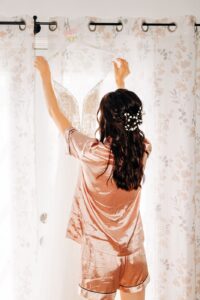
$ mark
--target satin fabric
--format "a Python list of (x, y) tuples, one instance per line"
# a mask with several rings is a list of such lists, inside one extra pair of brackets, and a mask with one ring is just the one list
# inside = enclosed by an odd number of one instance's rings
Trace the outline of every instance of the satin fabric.
[[(71, 155), (80, 161), (80, 166), (78, 178), (71, 209), (70, 216), (66, 231), (66, 237), (72, 239), (80, 244), (86, 244), (93, 249), (100, 250), (107, 253), (119, 256), (125, 256), (131, 254), (135, 254), (143, 248), (144, 234), (139, 207), (140, 203), (141, 190), (140, 186), (137, 190), (127, 191), (118, 188), (113, 180), (109, 180), (107, 185), (106, 181), (110, 175), (114, 160), (113, 154), (110, 150), (110, 140), (106, 139), (104, 143), (95, 138), (87, 136), (73, 126), (64, 129), (64, 135), (66, 143), (66, 154)], [(106, 167), (109, 156), (110, 154), (110, 163), (107, 171), (96, 180), (96, 176), (102, 173)], [(152, 147), (150, 142), (146, 138), (146, 148), (149, 154)], [(144, 157), (144, 167), (146, 163), (147, 155), (145, 152)]]
[(81, 277), (79, 281), (78, 294), (82, 296), (87, 299), (94, 300), (114, 300), (118, 289), (128, 293), (135, 293), (140, 291), (146, 287), (150, 280), (150, 276), (148, 270), (144, 248), (143, 250), (141, 246), (136, 253), (131, 254), (127, 256), (118, 256), (106, 253), (100, 250), (96, 250), (92, 249), (89, 245), (83, 243), (82, 247), (81, 266)]

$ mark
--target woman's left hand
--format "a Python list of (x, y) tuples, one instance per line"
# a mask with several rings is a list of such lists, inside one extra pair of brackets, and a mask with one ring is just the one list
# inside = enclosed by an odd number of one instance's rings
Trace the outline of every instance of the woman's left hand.
[(42, 78), (43, 79), (47, 80), (51, 78), (51, 74), (48, 62), (47, 61), (43, 56), (36, 56), (36, 58), (34, 62), (34, 66), (38, 69)]

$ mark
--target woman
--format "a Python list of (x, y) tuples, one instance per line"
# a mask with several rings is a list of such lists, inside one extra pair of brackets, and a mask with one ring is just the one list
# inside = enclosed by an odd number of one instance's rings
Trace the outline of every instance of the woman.
[(140, 211), (141, 182), (144, 176), (144, 170), (147, 158), (152, 150), (152, 146), (138, 126), (142, 123), (142, 103), (138, 96), (132, 91), (125, 89), (125, 79), (130, 72), (128, 64), (124, 59), (118, 57), (119, 66), (113, 61), (115, 78), (118, 89), (108, 93), (102, 97), (97, 114), (97, 119), (99, 124), (100, 140), (87, 136), (75, 128), (59, 109), (51, 81), (51, 73), (47, 62), (42, 56), (37, 56), (34, 65), (40, 72), (48, 110), (50, 115), (62, 133), (67, 145), (67, 153), (80, 161), (81, 166), (72, 206), (71, 214), (67, 229), (66, 236), (81, 244), (82, 250), (81, 261), (82, 271), (79, 286), (79, 294), (87, 299), (104, 300), (114, 299), (118, 288), (122, 300), (145, 300), (145, 287), (150, 280), (144, 246), (144, 235)]

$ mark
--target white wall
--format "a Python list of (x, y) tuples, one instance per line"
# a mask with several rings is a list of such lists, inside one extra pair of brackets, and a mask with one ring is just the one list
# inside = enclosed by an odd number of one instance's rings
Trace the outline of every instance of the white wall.
[(38, 21), (47, 21), (39, 19), (39, 18), (62, 15), (74, 17), (75, 16), (89, 16), (110, 17), (127, 16), (158, 17), (167, 17), (193, 14), (197, 16), (200, 14), (200, 0), (150, 0), (152, 1), (144, 0), (125, 0), (121, 1), (117, 0), (53, 0), (36, 0), (32, 1), (24, 0), (20, 0), (16, 1), (12, 0), (0, 0), (0, 15), (12, 16), (22, 14), (37, 15), (38, 17)]

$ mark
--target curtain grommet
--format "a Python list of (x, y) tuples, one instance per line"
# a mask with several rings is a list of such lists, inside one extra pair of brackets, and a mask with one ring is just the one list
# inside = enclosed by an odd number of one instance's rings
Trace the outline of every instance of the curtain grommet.
[[(23, 22), (23, 24), (19, 24), (19, 29), (22, 31), (24, 31), (26, 28), (26, 23), (22, 18), (21, 22)], [(21, 26), (25, 26), (25, 27), (21, 27)]]
[[(142, 22), (141, 27), (142, 31), (147, 32), (149, 30), (149, 26), (146, 22)], [(146, 30), (144, 30), (143, 26), (145, 25), (146, 26)]]
[[(49, 23), (49, 30), (51, 31), (55, 31), (57, 29), (58, 25), (56, 21), (53, 21)], [(55, 26), (55, 29), (54, 27), (52, 28), (51, 26)]]
[[(167, 27), (170, 32), (172, 32), (176, 31), (177, 27), (177, 24), (175, 23), (171, 23), (173, 24), (169, 24)], [(173, 30), (170, 29), (170, 26), (175, 26), (175, 29)]]
[[(89, 22), (88, 25), (89, 30), (93, 32), (96, 30), (96, 26), (93, 22)], [(94, 29), (93, 29), (89, 26), (93, 25), (94, 27)]]
[[(122, 32), (123, 27), (123, 23), (120, 21), (119, 20), (119, 24), (116, 25), (116, 31), (120, 32), (121, 30)], [(122, 26), (121, 27), (119, 30), (118, 26)]]

